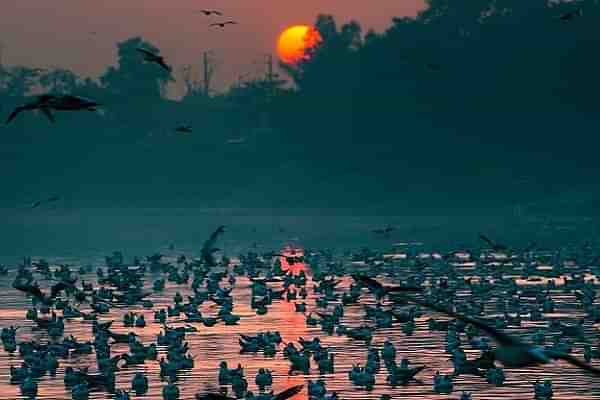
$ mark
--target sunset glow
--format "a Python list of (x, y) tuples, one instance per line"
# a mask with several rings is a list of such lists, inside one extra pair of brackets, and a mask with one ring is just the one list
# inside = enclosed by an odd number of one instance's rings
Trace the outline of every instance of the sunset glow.
[(321, 41), (321, 37), (318, 31), (313, 27), (306, 25), (296, 25), (288, 28), (280, 34), (277, 45), (277, 52), (280, 59), (285, 63), (290, 64), (294, 64), (304, 58), (306, 49), (310, 49), (317, 45)]

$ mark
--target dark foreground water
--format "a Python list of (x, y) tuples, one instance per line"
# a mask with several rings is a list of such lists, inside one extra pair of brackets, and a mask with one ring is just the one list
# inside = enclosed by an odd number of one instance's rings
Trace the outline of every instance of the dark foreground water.
[[(288, 216), (272, 217), (237, 215), (215, 212), (151, 211), (131, 213), (107, 211), (71, 213), (58, 210), (39, 215), (10, 215), (1, 229), (3, 260), (14, 266), (22, 255), (45, 258), (53, 264), (67, 263), (76, 268), (83, 264), (104, 265), (103, 256), (114, 250), (122, 250), (127, 259), (159, 251), (171, 257), (181, 254), (196, 256), (202, 243), (215, 226), (223, 224), (228, 227), (221, 246), (229, 256), (254, 247), (267, 250), (290, 244), (299, 247), (327, 247), (339, 249), (339, 260), (348, 264), (348, 259), (341, 257), (342, 250), (364, 245), (384, 248), (399, 240), (425, 241), (423, 248), (439, 246), (446, 238), (447, 248), (466, 242), (475, 243), (476, 220), (465, 220), (464, 225), (444, 230), (454, 222), (437, 216), (419, 220), (403, 217), (344, 217)], [(285, 342), (297, 342), (299, 337), (310, 338), (318, 336), (336, 355), (336, 374), (323, 376), (329, 391), (337, 391), (342, 399), (377, 399), (384, 392), (398, 399), (457, 399), (463, 390), (473, 392), (473, 399), (532, 399), (534, 380), (549, 378), (554, 382), (554, 399), (600, 399), (600, 380), (562, 362), (557, 362), (540, 369), (509, 370), (503, 387), (490, 386), (483, 378), (464, 376), (456, 377), (453, 395), (435, 395), (432, 390), (432, 379), (436, 371), (451, 373), (453, 369), (445, 349), (444, 333), (429, 331), (425, 321), (436, 314), (427, 313), (417, 320), (417, 328), (411, 337), (401, 332), (400, 325), (376, 331), (372, 345), (379, 347), (390, 337), (398, 350), (397, 361), (406, 356), (412, 363), (429, 367), (418, 376), (423, 382), (393, 389), (386, 385), (386, 372), (382, 365), (375, 389), (370, 393), (350, 385), (348, 373), (353, 363), (366, 364), (366, 345), (343, 336), (327, 336), (317, 327), (307, 327), (304, 315), (294, 312), (294, 303), (275, 301), (265, 316), (257, 316), (250, 307), (249, 280), (239, 277), (234, 290), (234, 313), (242, 316), (239, 326), (216, 325), (210, 329), (194, 323), (199, 331), (185, 336), (195, 357), (195, 368), (180, 373), (178, 383), (182, 399), (192, 399), (197, 392), (217, 385), (217, 366), (222, 359), (232, 366), (242, 363), (252, 391), (258, 392), (253, 381), (259, 367), (273, 370), (275, 392), (319, 376), (315, 368), (310, 376), (288, 376), (289, 364), (280, 351), (273, 359), (261, 355), (239, 355), (238, 333), (251, 334), (267, 330), (278, 330)], [(0, 326), (21, 325), (17, 340), (47, 340), (45, 333), (33, 332), (24, 317), (30, 301), (10, 286), (15, 273), (13, 267), (9, 276), (0, 281)], [(114, 320), (113, 328), (120, 332), (135, 331), (146, 345), (154, 341), (161, 327), (153, 322), (153, 311), (135, 307), (126, 310), (115, 308), (100, 320)], [(39, 381), (38, 399), (70, 399), (70, 392), (64, 388), (62, 372), (66, 366), (83, 367), (96, 364), (94, 354), (61, 361), (61, 366), (55, 378), (46, 376)], [(158, 361), (147, 361), (143, 366), (130, 367), (118, 373), (117, 388), (129, 389), (134, 372), (144, 371), (151, 381), (148, 395), (133, 398), (160, 399), (162, 386)], [(9, 367), (21, 365), (19, 357), (0, 350), (0, 399), (20, 399), (19, 386), (9, 384)], [(548, 227), (536, 220), (518, 226), (524, 231), (537, 232), (538, 237), (574, 236), (568, 230), (574, 224), (588, 230), (587, 221), (558, 222)], [(576, 318), (582, 315), (572, 294), (557, 291), (552, 298), (558, 303), (557, 314), (544, 316)], [(148, 297), (156, 304), (154, 309), (167, 308), (177, 290), (184, 296), (192, 292), (189, 286), (169, 283), (165, 291)], [(72, 334), (80, 340), (91, 339), (91, 323), (76, 319), (66, 322), (65, 336)], [(365, 322), (362, 305), (345, 306), (344, 325), (357, 326)], [(123, 328), (122, 317), (127, 310), (145, 314), (147, 328)], [(400, 228), (391, 238), (374, 238), (369, 231), (389, 223)], [(481, 229), (509, 232), (509, 223), (500, 218), (483, 222)], [(598, 343), (597, 327), (586, 322), (587, 338), (595, 347)], [(525, 316), (522, 327), (512, 330), (517, 332), (545, 326), (548, 322), (529, 322)], [(93, 391), (91, 399), (109, 399), (111, 395)], [(582, 342), (575, 341), (574, 355), (582, 357)], [(127, 351), (127, 345), (114, 345), (113, 355)], [(314, 295), (309, 289), (308, 309), (315, 310)], [(216, 313), (216, 308), (203, 304), (203, 314)], [(338, 289), (342, 292), (351, 282), (345, 279)], [(94, 281), (95, 273), (84, 276), (86, 281)], [(365, 293), (364, 302), (372, 304), (373, 299)], [(294, 400), (307, 399), (305, 390)], [(153, 279), (147, 275), (146, 284), (149, 289)], [(171, 319), (173, 327), (184, 325)], [(435, 271), (426, 271), (429, 276), (435, 275)], [(174, 243), (174, 251), (166, 249)], [(84, 304), (81, 311), (89, 311)]]

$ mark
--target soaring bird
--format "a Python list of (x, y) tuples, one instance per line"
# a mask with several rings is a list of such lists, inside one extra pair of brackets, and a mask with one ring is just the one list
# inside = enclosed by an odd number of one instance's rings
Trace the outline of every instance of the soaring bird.
[(218, 26), (224, 29), (225, 25), (234, 24), (239, 24), (235, 21), (231, 20), (228, 21), (220, 22), (210, 24), (209, 27)]
[(223, 15), (222, 12), (216, 10), (212, 10), (204, 9), (203, 10), (199, 10), (199, 13), (203, 13), (204, 15), (209, 16), (214, 14), (215, 15), (221, 16)]
[(382, 229), (374, 229), (372, 232), (379, 235), (386, 235), (390, 233), (395, 230), (395, 228), (391, 226), (387, 226), (386, 228)]
[(168, 65), (166, 63), (164, 59), (164, 57), (158, 55), (148, 50), (141, 48), (136, 48), (136, 50), (144, 55), (144, 59), (145, 61), (158, 64), (160, 66), (168, 72), (171, 72), (172, 68)]
[(568, 12), (566, 12), (557, 17), (559, 18), (558, 19), (562, 21), (567, 21), (573, 19), (574, 17), (578, 17), (583, 16), (583, 6), (580, 6), (575, 10)]
[(39, 200), (32, 203), (31, 208), (34, 209), (38, 207), (42, 204), (42, 201), (39, 201)]
[(33, 102), (18, 107), (11, 113), (6, 122), (6, 124), (10, 123), (21, 111), (41, 110), (51, 122), (56, 122), (50, 110), (67, 111), (77, 111), (81, 110), (96, 111), (96, 107), (102, 105), (93, 100), (78, 96), (68, 95), (56, 95), (46, 94), (37, 97)]
[(495, 242), (490, 239), (484, 235), (480, 233), (479, 238), (488, 244), (495, 251), (504, 251), (508, 250), (508, 247), (504, 245)]
[(176, 132), (185, 133), (191, 133), (192, 131), (192, 126), (190, 125), (179, 125), (175, 130)]
[(518, 338), (507, 334), (484, 323), (477, 319), (458, 314), (452, 311), (426, 301), (422, 301), (411, 296), (406, 296), (407, 300), (447, 315), (451, 317), (472, 325), (484, 331), (498, 343), (498, 347), (495, 352), (495, 358), (508, 368), (519, 368), (531, 366), (542, 365), (557, 359), (561, 359), (569, 363), (592, 373), (596, 375), (600, 375), (600, 369), (595, 368), (580, 360), (565, 353), (536, 346), (529, 345)]
[(220, 250), (214, 246), (220, 234), (225, 233), (224, 226), (220, 226), (215, 232), (213, 232), (209, 238), (204, 244), (201, 250), (201, 255), (203, 260), (207, 265), (212, 266), (218, 265), (213, 255), (216, 251)]

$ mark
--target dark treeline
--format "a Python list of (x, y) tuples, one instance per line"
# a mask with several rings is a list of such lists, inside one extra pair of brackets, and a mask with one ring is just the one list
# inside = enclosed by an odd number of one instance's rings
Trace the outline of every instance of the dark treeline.
[[(0, 97), (5, 115), (34, 91), (66, 92), (93, 98), (106, 105), (102, 113), (60, 113), (54, 126), (41, 116), (23, 115), (2, 131), (2, 180), (7, 192), (2, 204), (9, 206), (39, 192), (58, 192), (87, 205), (178, 205), (264, 207), (358, 207), (369, 204), (399, 213), (472, 211), (525, 204), (531, 212), (560, 212), (576, 198), (579, 211), (591, 212), (598, 194), (595, 183), (600, 164), (596, 155), (600, 114), (597, 109), (600, 33), (596, 27), (600, 16), (597, 0), (555, 3), (538, 0), (455, 1), (431, 0), (427, 9), (414, 18), (395, 18), (384, 33), (364, 32), (357, 21), (339, 26), (332, 16), (319, 15), (315, 24), (324, 40), (298, 66), (281, 66), (294, 82), (292, 89), (279, 80), (259, 79), (235, 85), (222, 94), (207, 96), (198, 84), (187, 81), (187, 94), (178, 102), (165, 98), (165, 88), (170, 78), (164, 70), (141, 62), (135, 48), (142, 44), (151, 49), (153, 45), (135, 37), (118, 44), (118, 65), (109, 67), (99, 80), (82, 79), (66, 70), (41, 71), (20, 66), (0, 70)], [(191, 135), (179, 135), (173, 129), (184, 122), (194, 126)], [(584, 14), (565, 21), (559, 17), (583, 5)], [(245, 138), (245, 144), (226, 145), (227, 139)], [(554, 198), (561, 198), (560, 211), (551, 205)]]

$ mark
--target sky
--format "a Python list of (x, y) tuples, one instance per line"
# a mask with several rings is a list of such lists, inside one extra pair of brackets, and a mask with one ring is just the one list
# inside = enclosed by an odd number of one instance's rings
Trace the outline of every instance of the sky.
[[(159, 47), (169, 63), (175, 67), (176, 77), (181, 77), (181, 67), (191, 63), (193, 72), (198, 75), (202, 50), (211, 50), (216, 69), (214, 80), (216, 89), (222, 89), (244, 74), (255, 76), (263, 73), (268, 53), (274, 53), (278, 34), (287, 27), (296, 24), (312, 24), (319, 13), (334, 15), (339, 24), (355, 19), (362, 24), (364, 32), (370, 28), (380, 31), (387, 29), (393, 16), (413, 16), (424, 7), (424, 0), (379, 0), (370, 2), (343, 0), (306, 0), (295, 2), (288, 0), (106, 0), (100, 1), (64, 0), (3, 0), (0, 16), (0, 44), (2, 48), (2, 63), (10, 65), (23, 65), (49, 68), (55, 66), (72, 70), (82, 76), (98, 77), (107, 66), (116, 62), (116, 43), (131, 37), (140, 35)], [(209, 23), (220, 19), (214, 16), (208, 17), (194, 12), (204, 8), (221, 10), (225, 15), (221, 18), (233, 18), (241, 23), (223, 30), (208, 27)], [(180, 91), (175, 87), (175, 95)]]

